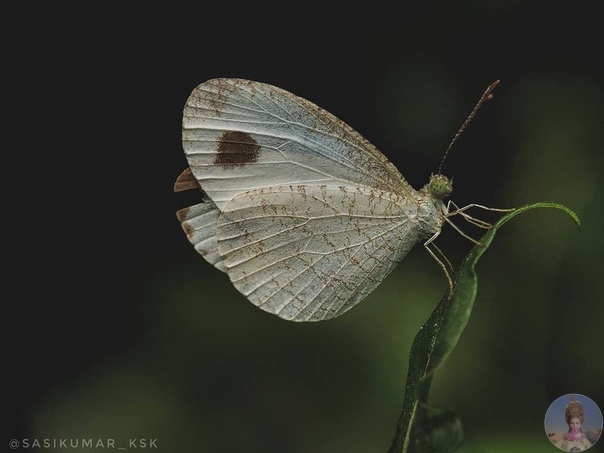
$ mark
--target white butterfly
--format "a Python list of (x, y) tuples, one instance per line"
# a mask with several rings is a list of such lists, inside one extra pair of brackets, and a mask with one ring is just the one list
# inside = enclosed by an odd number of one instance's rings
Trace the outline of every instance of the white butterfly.
[[(219, 270), (227, 273), (233, 285), (255, 305), (284, 319), (296, 321), (319, 321), (336, 317), (350, 309), (377, 287), (418, 241), (425, 241), (426, 248), (436, 258), (427, 246), (437, 237), (450, 212), (442, 200), (452, 192), (451, 181), (439, 172), (418, 192), (410, 186), (391, 162), (370, 143), (344, 122), (309, 101), (277, 87), (249, 80), (224, 78), (209, 80), (195, 88), (186, 103), (183, 114), (183, 146), (189, 166), (176, 181), (174, 191), (200, 188), (204, 194), (202, 203), (178, 211), (177, 215), (188, 238), (198, 252)], [(465, 125), (494, 87), (496, 82), (485, 93)]]

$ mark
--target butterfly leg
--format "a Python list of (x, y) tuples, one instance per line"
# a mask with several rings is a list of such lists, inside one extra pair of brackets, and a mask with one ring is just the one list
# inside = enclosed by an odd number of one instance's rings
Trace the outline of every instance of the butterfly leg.
[(449, 203), (450, 203), (454, 206), (455, 206), (458, 211), (464, 211), (466, 210), (474, 207), (479, 208), (490, 211), (505, 212), (510, 212), (516, 209), (514, 208), (495, 208), (473, 203), (465, 206), (461, 208), (458, 208), (455, 204), (450, 201)]
[[(447, 217), (445, 217), (445, 221), (451, 225), (460, 235), (477, 245), (481, 245), (481, 243), (475, 239), (470, 236), (466, 234), (458, 227)], [(474, 222), (469, 222), (472, 223)]]
[[(451, 216), (459, 214), (467, 221), (481, 228), (488, 229), (492, 227), (490, 223), (473, 217), (466, 213), (465, 211), (473, 207), (480, 208), (485, 210), (501, 212), (509, 212), (514, 210), (514, 208), (493, 208), (477, 204), (470, 204), (460, 208), (452, 201), (450, 200), (447, 205), (447, 216)], [(454, 210), (450, 210), (451, 206), (454, 207)]]
[(449, 284), (450, 293), (452, 292), (453, 286), (453, 282), (449, 272), (446, 266), (436, 255), (430, 248), (430, 244), (435, 247), (437, 251), (441, 254), (452, 269), (451, 263), (444, 254), (436, 245), (431, 243), (439, 236), (440, 232), (439, 230), (423, 244), (425, 248), (435, 261), (437, 262), (444, 272)]
[[(447, 217), (451, 217), (455, 215), (460, 215), (468, 222), (481, 228), (488, 229), (492, 227), (490, 223), (473, 217), (466, 213), (465, 211), (470, 208), (475, 206), (471, 205), (468, 205), (460, 209), (454, 202), (450, 200), (447, 205)], [(450, 210), (452, 206), (455, 209)]]

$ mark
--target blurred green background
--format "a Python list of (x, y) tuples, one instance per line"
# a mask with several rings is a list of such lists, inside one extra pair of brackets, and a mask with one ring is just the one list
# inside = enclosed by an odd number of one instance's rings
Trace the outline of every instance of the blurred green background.
[[(485, 105), (448, 156), (442, 173), (454, 178), (453, 200), (459, 205), (475, 203), (504, 208), (540, 201), (557, 201), (576, 211), (584, 223), (580, 232), (560, 210), (533, 210), (507, 223), (479, 264), (479, 290), (472, 318), (455, 351), (434, 378), (431, 403), (458, 413), (467, 437), (459, 452), (557, 451), (547, 440), (543, 422), (549, 404), (564, 394), (579, 392), (604, 407), (602, 268), (604, 97), (596, 14), (587, 10), (556, 10), (544, 3), (493, 1), (402, 6), (398, 13), (365, 6), (348, 19), (280, 12), (272, 19), (228, 5), (212, 8), (77, 12), (69, 19), (53, 7), (28, 16), (19, 30), (33, 40), (9, 50), (8, 94), (15, 102), (17, 142), (4, 149), (10, 160), (5, 170), (12, 191), (4, 192), (23, 239), (17, 241), (26, 277), (9, 310), (7, 347), (11, 382), (6, 388), (10, 424), (6, 439), (111, 438), (126, 448), (130, 438), (156, 439), (162, 451), (235, 452), (387, 452), (402, 405), (410, 343), (448, 286), (441, 270), (419, 245), (380, 287), (353, 310), (332, 321), (315, 324), (287, 323), (254, 307), (192, 249), (175, 218), (174, 211), (199, 201), (197, 193), (172, 193), (173, 181), (187, 165), (180, 143), (181, 109), (193, 87), (213, 77), (240, 77), (271, 83), (311, 100), (350, 124), (389, 157), (413, 186), (419, 189), (436, 170), (447, 145), (488, 84), (501, 78), (494, 100)], [(455, 266), (473, 245), (447, 227), (437, 242)], [(481, 232), (457, 221), (470, 234), (478, 238)], [(476, 212), (482, 218), (493, 221), (497, 216)], [(589, 451), (604, 451), (604, 440)]]

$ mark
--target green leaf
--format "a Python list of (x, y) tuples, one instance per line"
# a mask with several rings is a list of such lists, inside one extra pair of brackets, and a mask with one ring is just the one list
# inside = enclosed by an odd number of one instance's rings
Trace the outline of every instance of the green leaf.
[(452, 291), (445, 294), (427, 321), (420, 329), (414, 340), (411, 348), (403, 408), (389, 453), (442, 452), (453, 452), (461, 443), (463, 437), (461, 423), (454, 414), (432, 407), (427, 404), (433, 376), (453, 350), (469, 320), (477, 292), (478, 283), (475, 267), (479, 259), (490, 245), (498, 229), (511, 219), (521, 213), (538, 208), (555, 208), (566, 212), (580, 228), (580, 220), (574, 212), (566, 207), (556, 203), (542, 202), (521, 207), (506, 214), (481, 238), (480, 245), (476, 245), (464, 259), (455, 275)]

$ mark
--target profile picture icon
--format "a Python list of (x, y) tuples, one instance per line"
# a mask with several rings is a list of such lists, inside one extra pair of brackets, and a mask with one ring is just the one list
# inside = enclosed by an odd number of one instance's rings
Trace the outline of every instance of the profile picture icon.
[(597, 442), (602, 432), (603, 422), (602, 414), (597, 404), (587, 397), (579, 394), (568, 394), (556, 399), (548, 408), (545, 418), (545, 430), (550, 441), (562, 451), (571, 452), (580, 452), (588, 450)]

